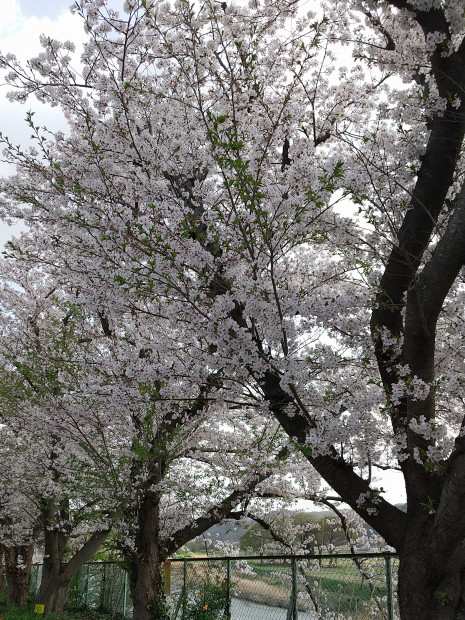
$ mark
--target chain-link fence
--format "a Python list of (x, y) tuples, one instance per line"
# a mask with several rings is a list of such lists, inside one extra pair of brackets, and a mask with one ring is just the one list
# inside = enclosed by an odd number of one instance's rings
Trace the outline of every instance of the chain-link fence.
[(398, 617), (395, 596), (397, 577), (397, 557), (391, 554), (349, 555), (243, 557), (235, 558), (195, 558), (183, 560), (171, 560), (171, 594), (172, 618), (178, 620), (202, 619), (261, 620), (392, 620)]
[[(66, 604), (67, 609), (71, 611), (84, 611), (90, 609), (105, 612), (115, 619), (132, 618), (132, 604), (130, 598), (127, 572), (119, 564), (111, 562), (106, 563), (97, 562), (84, 565), (74, 577), (68, 589)], [(39, 591), (42, 569), (42, 565), (33, 565), (30, 580), (30, 591), (35, 594)]]
[[(397, 581), (397, 557), (393, 554), (341, 555), (224, 557), (174, 559), (165, 564), (165, 587), (171, 620), (396, 620), (398, 616), (395, 596)], [(115, 563), (94, 563), (85, 565), (75, 577), (69, 590), (67, 605), (72, 610), (97, 609), (108, 613), (115, 618), (132, 618), (132, 609), (126, 572)], [(40, 581), (40, 566), (35, 566), (31, 578), (31, 589), (36, 590)]]

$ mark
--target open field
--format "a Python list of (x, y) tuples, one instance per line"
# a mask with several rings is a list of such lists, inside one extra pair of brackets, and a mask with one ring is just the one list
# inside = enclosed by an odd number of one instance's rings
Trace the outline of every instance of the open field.
[[(316, 609), (325, 614), (341, 614), (340, 617), (363, 618), (385, 618), (387, 592), (384, 563), (379, 561), (363, 564), (364, 576), (351, 561), (338, 560), (333, 562), (301, 561), (297, 563), (297, 603), (299, 611), (311, 614)], [(266, 606), (269, 614), (273, 609), (279, 617), (280, 611), (289, 607), (292, 589), (292, 570), (290, 562), (281, 561), (269, 562), (258, 560), (230, 562), (231, 583), (231, 593), (236, 606), (248, 602)], [(207, 561), (188, 564), (186, 571), (188, 591), (193, 592), (202, 588), (202, 584), (209, 583), (223, 587), (226, 582), (226, 563)], [(179, 564), (174, 567), (172, 578), (173, 587), (180, 590), (183, 582), (183, 565)]]

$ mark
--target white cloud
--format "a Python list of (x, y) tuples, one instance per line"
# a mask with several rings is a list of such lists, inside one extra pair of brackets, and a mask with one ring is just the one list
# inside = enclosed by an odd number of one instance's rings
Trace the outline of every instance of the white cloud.
[(54, 19), (61, 14), (68, 11), (71, 1), (69, 0), (18, 0), (22, 11), (26, 15), (34, 15), (38, 17), (42, 17), (47, 16)]
[(20, 8), (19, 3), (15, 0), (10, 0), (3, 3), (2, 10), (2, 18), (0, 22), (0, 40), (3, 40), (3, 38), (16, 29), (21, 17), (20, 14)]
[(47, 16), (39, 17), (35, 15), (29, 15), (21, 11), (18, 0), (9, 0), (11, 4), (6, 18), (0, 27), (0, 47), (3, 52), (12, 52), (20, 59), (25, 60), (41, 51), (39, 38), (42, 33), (60, 40), (72, 39), (76, 44), (82, 43), (86, 38), (80, 18), (76, 15), (72, 15), (68, 10), (58, 13), (54, 17)]

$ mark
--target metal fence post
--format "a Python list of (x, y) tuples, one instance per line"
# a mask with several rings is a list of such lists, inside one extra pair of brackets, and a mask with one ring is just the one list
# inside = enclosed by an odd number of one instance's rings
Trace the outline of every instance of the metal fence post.
[(128, 576), (126, 570), (124, 573), (124, 585), (123, 604), (123, 616), (126, 617), (127, 607), (127, 594)]
[(292, 589), (293, 609), (293, 613), (292, 620), (298, 620), (298, 599), (297, 576), (297, 562), (296, 558), (292, 558)]
[(226, 593), (225, 591), (226, 601), (225, 610), (226, 620), (231, 620), (231, 563), (230, 559), (227, 559), (226, 568)]
[(182, 593), (183, 597), (182, 604), (182, 620), (186, 620), (187, 602), (187, 561), (185, 558), (183, 561), (183, 588)]
[(86, 576), (85, 595), (85, 603), (86, 609), (89, 605), (88, 606), (89, 601), (89, 580), (90, 566), (91, 565), (87, 564), (86, 569)]
[(106, 599), (106, 586), (107, 568), (107, 564), (103, 562), (103, 571), (100, 571), (100, 594), (99, 599), (100, 606), (102, 610), (107, 610)]
[[(349, 560), (355, 561), (364, 579), (368, 581), (367, 587), (371, 594), (369, 602), (362, 591), (358, 598), (356, 593), (345, 592), (344, 587), (352, 583), (351, 575), (345, 576), (341, 574), (337, 579), (339, 586), (339, 598), (350, 607), (350, 611), (369, 613), (373, 611), (380, 613), (385, 620), (394, 620), (397, 606), (394, 589), (396, 581), (396, 568), (391, 561), (396, 555), (385, 552), (367, 554), (348, 554), (342, 553), (336, 556), (325, 554), (304, 554), (297, 556), (282, 555), (268, 556), (244, 556), (208, 558), (209, 563), (216, 561), (222, 564), (222, 569), (201, 570), (206, 558), (173, 558), (171, 562), (183, 563), (182, 592), (176, 599), (175, 612), (172, 620), (189, 620), (188, 616), (191, 603), (198, 602), (197, 595), (199, 591), (204, 598), (202, 586), (205, 577), (215, 578), (216, 585), (221, 588), (222, 595), (219, 601), (226, 620), (231, 620), (235, 598), (241, 593), (234, 593), (232, 579), (233, 561), (246, 561), (257, 579), (264, 586), (279, 573), (262, 564), (265, 558), (273, 562), (282, 561), (278, 571), (286, 574), (286, 594), (289, 598), (289, 603), (286, 613), (286, 620), (299, 620), (299, 586), (304, 589), (306, 595), (310, 598), (317, 613), (331, 613), (332, 609), (325, 610), (327, 602), (318, 600), (320, 596), (325, 594), (325, 590), (336, 590), (326, 587), (320, 575), (312, 585), (311, 574), (305, 576), (306, 566), (311, 571), (310, 562), (321, 562), (325, 559)], [(115, 573), (114, 563), (86, 564), (86, 570), (82, 569), (77, 580), (80, 599), (88, 607), (97, 604), (102, 610), (106, 609), (115, 616), (116, 612), (121, 609), (125, 618), (130, 611), (130, 599), (129, 574)], [(360, 562), (357, 558), (375, 560), (378, 567), (376, 573), (370, 577), (369, 570), (359, 568)], [(41, 566), (36, 566), (31, 572), (31, 584), (40, 579)], [(381, 568), (384, 559), (386, 599), (382, 585), (379, 581)], [(279, 604), (271, 597), (265, 604), (270, 610)], [(113, 600), (114, 591), (117, 596), (116, 606)], [(261, 562), (259, 567), (253, 565), (257, 561)], [(195, 566), (200, 566), (200, 570), (194, 570)], [(304, 560), (305, 565), (297, 564)], [(226, 567), (226, 576), (222, 572)], [(291, 576), (291, 583), (287, 580)], [(86, 581), (83, 585), (83, 576)]]
[(298, 620), (297, 599), (297, 579), (296, 562), (296, 558), (292, 556), (291, 561), (291, 592), (289, 608), (288, 608), (286, 620)]
[(393, 606), (392, 583), (391, 558), (390, 556), (385, 556), (385, 569), (386, 581), (387, 603), (387, 620), (393, 620)]

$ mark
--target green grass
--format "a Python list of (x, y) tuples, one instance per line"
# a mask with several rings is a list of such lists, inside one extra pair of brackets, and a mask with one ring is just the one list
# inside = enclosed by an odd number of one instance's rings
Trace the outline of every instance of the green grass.
[(66, 611), (63, 615), (51, 614), (38, 614), (34, 613), (35, 604), (32, 602), (28, 603), (25, 608), (19, 608), (11, 605), (7, 605), (4, 593), (0, 593), (0, 620), (83, 620), (104, 620), (112, 618), (111, 614), (99, 611), (88, 610), (77, 612)]
[[(330, 591), (340, 591), (341, 588), (347, 591), (352, 591), (359, 588), (364, 594), (364, 599), (370, 598), (371, 592), (369, 585), (365, 582), (361, 585), (362, 578), (360, 572), (356, 569), (348, 566), (342, 567), (323, 566), (321, 570), (316, 567), (307, 570), (309, 578), (311, 574), (313, 580), (320, 582), (323, 589)], [(265, 579), (267, 583), (277, 585), (284, 583), (279, 577), (280, 574), (290, 579), (291, 575), (291, 569), (290, 565), (252, 565), (252, 569), (257, 576)], [(373, 583), (376, 583), (376, 590), (384, 596), (386, 592), (386, 587), (380, 579), (373, 578)]]
[(281, 565), (260, 565), (252, 564), (251, 567), (254, 572), (258, 575), (264, 575), (282, 573), (285, 575), (291, 575), (291, 569), (290, 565), (285, 566)]
[[(335, 579), (326, 578), (318, 579), (323, 589), (329, 592), (338, 593), (340, 592), (346, 595), (352, 595), (355, 591), (359, 600), (365, 601), (370, 599), (372, 595), (371, 588), (367, 582), (355, 584), (354, 582), (347, 582)], [(385, 585), (376, 585), (376, 592), (378, 596), (386, 596), (387, 592)]]
[[(307, 567), (309, 584), (321, 607), (326, 613), (357, 613), (364, 609), (376, 608), (375, 598), (380, 602), (387, 594), (386, 584), (379, 578), (373, 577), (374, 593), (368, 582), (363, 579), (356, 567), (348, 565), (331, 565)], [(286, 592), (290, 591), (291, 586), (290, 582), (291, 570), (290, 565), (279, 564), (271, 565), (254, 563), (251, 567), (255, 574), (257, 590), (264, 584), (281, 588)], [(255, 577), (245, 577), (253, 582)], [(304, 591), (303, 584), (300, 589)]]
[(42, 615), (40, 616), (34, 613), (34, 604), (32, 601), (28, 603), (26, 607), (20, 608), (6, 603), (6, 595), (3, 591), (0, 595), (0, 620), (38, 620), (39, 616), (46, 620), (59, 620), (55, 614)]
[[(306, 571), (316, 575), (324, 573), (324, 577), (334, 577), (344, 581), (358, 581), (360, 578), (360, 572), (356, 567), (350, 564), (332, 565), (324, 564), (320, 567), (314, 562), (307, 564), (303, 564)], [(281, 563), (269, 564), (260, 564), (253, 562), (249, 562), (250, 567), (258, 575), (266, 575), (272, 573), (276, 574), (281, 573), (285, 575), (290, 575), (292, 570), (290, 563), (286, 564)]]

